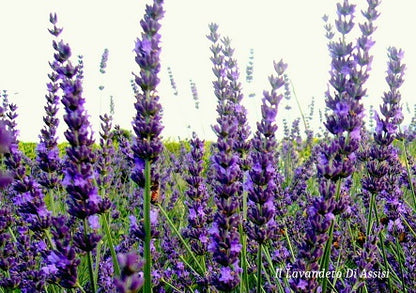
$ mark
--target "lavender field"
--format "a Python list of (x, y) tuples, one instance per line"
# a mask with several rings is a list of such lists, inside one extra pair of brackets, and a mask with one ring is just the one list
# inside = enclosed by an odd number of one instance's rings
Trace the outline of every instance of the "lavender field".
[[(239, 67), (230, 38), (222, 36), (220, 28), (215, 22), (208, 25), (212, 70), (212, 98), (216, 97), (216, 123), (211, 126), (217, 140), (208, 140), (194, 132), (192, 138), (176, 141), (163, 139), (163, 106), (159, 94), (162, 44), (161, 21), (165, 13), (163, 0), (152, 0), (139, 23), (141, 30), (134, 47), (136, 69), (132, 75), (131, 95), (135, 97), (132, 131), (121, 128), (114, 119), (114, 99), (107, 114), (100, 116), (101, 128), (98, 134), (93, 133), (83, 91), (84, 71), (83, 59), (73, 54), (55, 13), (51, 13), (49, 30), (54, 53), (49, 62), (50, 70), (45, 88), (44, 125), (35, 144), (19, 141), (18, 108), (6, 88), (2, 91), (0, 114), (0, 292), (82, 292), (416, 292), (416, 112), (410, 123), (404, 123), (403, 101), (400, 92), (406, 68), (404, 50), (394, 47), (387, 48), (385, 90), (376, 108), (366, 109), (363, 100), (368, 98), (367, 82), (371, 72), (373, 39), (379, 15), (379, 0), (367, 0), (366, 6), (358, 7), (345, 0), (335, 4), (337, 18), (333, 21), (324, 16), (324, 27), (331, 59), (327, 92), (322, 95), (327, 109), (320, 109), (322, 123), (318, 131), (311, 126), (314, 104), (292, 122), (278, 123), (282, 101), (290, 99), (295, 107), (301, 103), (293, 94), (285, 60), (271, 61), (274, 69), (261, 96), (244, 94), (241, 70), (245, 70), (247, 83), (253, 78), (253, 57), (246, 67)], [(246, 107), (243, 102), (247, 98), (261, 100), (261, 117), (254, 128), (249, 126)], [(194, 107), (200, 107), (197, 84), (190, 80)], [(104, 50), (99, 71), (105, 75), (109, 51)], [(177, 93), (174, 73), (168, 65), (172, 92)], [(63, 127), (65, 143), (59, 143), (58, 131)], [(357, 23), (355, 15), (363, 15)]]

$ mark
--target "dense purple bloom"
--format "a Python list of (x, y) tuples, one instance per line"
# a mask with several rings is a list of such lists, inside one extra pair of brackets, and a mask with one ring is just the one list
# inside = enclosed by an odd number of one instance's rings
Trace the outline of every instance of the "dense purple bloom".
[(7, 123), (9, 136), (5, 141), (10, 141), (9, 153), (7, 153), (5, 162), (8, 169), (9, 169), (14, 180), (9, 187), (8, 198), (5, 198), (4, 201), (13, 204), (15, 209), (18, 214), (29, 226), (32, 231), (36, 233), (38, 237), (43, 238), (45, 237), (44, 230), (48, 229), (51, 223), (51, 213), (47, 208), (45, 204), (43, 191), (33, 177), (27, 171), (24, 161), (24, 156), (18, 147), (16, 124), (17, 112), (16, 114), (17, 107), (11, 103), (8, 107), (9, 109), (5, 123)]
[(185, 177), (188, 187), (186, 191), (187, 199), (185, 202), (188, 208), (188, 226), (182, 232), (185, 237), (190, 239), (190, 244), (193, 251), (196, 255), (204, 255), (207, 253), (208, 237), (207, 225), (211, 222), (211, 210), (208, 206), (208, 192), (205, 180), (202, 175), (203, 170), (204, 142), (197, 137), (195, 133), (190, 142), (191, 150), (187, 157), (187, 163), (189, 175)]
[[(109, 202), (101, 199), (98, 194), (98, 190), (94, 183), (94, 171), (93, 167), (96, 159), (92, 149), (94, 141), (90, 132), (90, 127), (84, 106), (85, 100), (82, 96), (82, 81), (77, 77), (78, 66), (73, 66), (69, 60), (65, 60), (65, 65), (59, 70), (61, 81), (61, 87), (63, 91), (62, 102), (65, 107), (65, 111), (64, 120), (68, 127), (64, 134), (70, 145), (67, 149), (67, 157), (65, 162), (65, 166), (63, 183), (69, 195), (68, 202), (68, 211), (71, 215), (80, 219), (84, 219), (99, 212), (104, 212), (109, 206)], [(61, 41), (57, 49), (62, 56), (64, 52), (70, 51), (69, 46), (65, 44)], [(69, 53), (65, 57), (70, 58)]]
[[(12, 137), (10, 133), (7, 129), (7, 124), (4, 120), (0, 120), (0, 156), (3, 156), (4, 153), (9, 152), (10, 145), (12, 141)], [(0, 189), (1, 189), (5, 187), (12, 182), (12, 178), (9, 174), (2, 172), (0, 172)]]
[[(379, 116), (377, 112), (375, 114), (376, 127), (373, 135), (375, 143), (363, 155), (367, 155), (366, 166), (368, 174), (362, 179), (364, 202), (368, 208), (368, 197), (373, 196), (376, 202), (384, 202), (384, 217), (381, 222), (386, 230), (386, 243), (403, 246), (407, 250), (406, 242), (413, 241), (409, 239), (415, 239), (413, 235), (406, 236), (405, 231), (409, 228), (405, 227), (405, 222), (415, 228), (415, 219), (414, 214), (411, 209), (406, 203), (403, 191), (400, 187), (401, 183), (401, 177), (396, 175), (401, 173), (404, 168), (399, 157), (399, 149), (393, 145), (393, 140), (399, 137), (399, 126), (403, 119), (402, 109), (400, 104), (401, 96), (399, 89), (403, 82), (403, 78), (405, 66), (401, 62), (403, 55), (403, 51), (392, 47), (388, 49), (388, 67), (386, 80), (390, 90), (383, 94), (383, 103), (380, 107), (380, 111), (383, 116)], [(412, 284), (414, 280), (408, 275), (413, 272), (412, 265), (415, 261), (414, 252), (406, 251), (407, 257), (402, 259), (400, 255), (395, 255), (390, 258), (389, 262), (393, 268), (402, 279)], [(404, 271), (399, 267), (404, 263)], [(370, 222), (366, 225), (379, 225)], [(368, 210), (372, 211), (371, 206)]]
[[(356, 154), (361, 140), (361, 133), (363, 113), (363, 106), (360, 101), (366, 92), (363, 86), (368, 77), (372, 58), (369, 55), (369, 50), (372, 45), (371, 35), (372, 31), (364, 29), (371, 26), (377, 15), (376, 10), (378, 1), (368, 0), (368, 18), (365, 14), (365, 23), (360, 26), (361, 35), (354, 44), (348, 41), (346, 36), (352, 29), (354, 25), (354, 16), (355, 6), (344, 0), (342, 4), (337, 3), (337, 10), (338, 18), (335, 23), (337, 31), (341, 34), (339, 41), (330, 41), (328, 47), (332, 59), (330, 72), (331, 76), (329, 83), (334, 90), (332, 94), (329, 88), (326, 94), (326, 105), (332, 111), (327, 114), (325, 125), (328, 131), (334, 135), (328, 144), (322, 143), (319, 147), (316, 162), (320, 196), (316, 198), (308, 209), (308, 218), (306, 230), (306, 240), (299, 249), (299, 254), (294, 268), (301, 270), (314, 270), (319, 268), (319, 261), (324, 251), (325, 243), (333, 240), (335, 221), (335, 216), (341, 214), (348, 209), (349, 198), (348, 194), (349, 186), (343, 179), (352, 175), (355, 169), (357, 158)], [(290, 283), (292, 290), (301, 290), (301, 292), (309, 292), (319, 287), (315, 279), (304, 279), (308, 284), (300, 288), (301, 279), (291, 279)], [(332, 243), (327, 243), (325, 249), (331, 251)], [(321, 267), (320, 270), (327, 270), (329, 267)]]
[(136, 58), (135, 59), (140, 68), (139, 75), (134, 74), (136, 83), (138, 87), (136, 94), (136, 100), (135, 104), (136, 114), (133, 121), (133, 128), (136, 135), (135, 143), (132, 147), (134, 155), (135, 165), (132, 178), (140, 187), (144, 187), (144, 161), (149, 160), (152, 164), (152, 182), (154, 186), (158, 185), (158, 176), (155, 171), (154, 164), (157, 160), (162, 150), (162, 144), (160, 136), (163, 127), (161, 124), (161, 114), (162, 110), (157, 92), (156, 87), (159, 82), (158, 74), (160, 70), (159, 54), (161, 50), (159, 46), (160, 38), (158, 31), (160, 27), (159, 21), (163, 16), (164, 12), (162, 6), (163, 1), (155, 1), (152, 6), (146, 6), (146, 13), (141, 23), (143, 31), (142, 38), (137, 39), (135, 47)]
[(71, 244), (72, 243), (71, 236), (71, 225), (65, 216), (60, 216), (53, 219), (53, 223), (51, 231), (55, 245), (55, 249), (48, 254), (45, 260), (45, 264), (42, 269), (46, 275), (48, 283), (55, 283), (60, 285), (65, 288), (73, 288), (79, 286), (78, 279), (78, 272), (77, 272), (80, 261), (77, 257), (76, 250)]
[[(230, 46), (230, 40), (225, 37), (222, 41), (223, 47), (219, 43), (220, 37), (217, 32), (218, 26), (211, 23), (208, 38), (212, 43), (211, 50), (213, 54), (211, 60), (214, 66), (213, 71), (216, 78), (214, 82), (214, 91), (218, 101), (217, 110), (219, 116), (213, 129), (217, 136), (217, 141), (214, 147), (212, 158), (213, 177), (212, 188), (215, 195), (215, 202), (218, 210), (214, 215), (214, 221), (210, 230), (211, 241), (208, 248), (212, 255), (214, 261), (220, 266), (213, 269), (211, 282), (218, 290), (229, 291), (238, 286), (241, 269), (239, 265), (239, 257), (241, 249), (239, 229), (241, 224), (240, 217), (240, 209), (242, 205), (242, 194), (243, 190), (242, 181), (244, 175), (242, 170), (247, 166), (244, 162), (249, 147), (245, 141), (249, 134), (246, 122), (246, 110), (240, 103), (243, 97), (240, 84), (238, 80), (239, 74), (236, 62), (232, 57), (234, 51)], [(241, 146), (238, 141), (242, 142)]]
[[(44, 108), (46, 114), (43, 119), (45, 124), (39, 136), (40, 140), (37, 146), (37, 156), (36, 160), (38, 165), (41, 170), (38, 181), (47, 190), (51, 190), (57, 187), (60, 183), (60, 179), (62, 164), (61, 160), (59, 157), (59, 151), (57, 142), (58, 138), (56, 133), (59, 124), (59, 120), (56, 116), (58, 112), (60, 99), (58, 94), (59, 86), (59, 76), (58, 71), (63, 65), (63, 59), (61, 54), (55, 49), (59, 47), (55, 39), (52, 44), (56, 51), (54, 61), (49, 64), (53, 71), (48, 76), (50, 81), (47, 85), (48, 94), (45, 96), (47, 104)], [(54, 25), (53, 29), (48, 31), (57, 38), (62, 30), (62, 29), (56, 27), (57, 19), (56, 14), (50, 14), (50, 22)]]
[(113, 133), (111, 132), (112, 126), (112, 116), (106, 115), (100, 115), (101, 124), (100, 139), (100, 147), (97, 151), (97, 160), (96, 165), (99, 175), (97, 179), (97, 183), (103, 191), (108, 190), (111, 186), (114, 180), (115, 175), (113, 170), (115, 151), (113, 144)]
[(280, 182), (278, 182), (278, 176), (276, 168), (277, 164), (277, 157), (276, 153), (277, 145), (275, 134), (277, 127), (275, 123), (279, 103), (284, 95), (276, 93), (283, 84), (283, 74), (287, 66), (283, 61), (279, 61), (276, 66), (277, 77), (272, 76), (269, 78), (272, 88), (270, 92), (264, 91), (264, 97), (262, 101), (262, 120), (257, 125), (257, 130), (251, 142), (253, 149), (250, 154), (250, 158), (252, 162), (252, 167), (248, 172), (248, 176), (246, 184), (246, 188), (248, 192), (248, 208), (247, 217), (249, 221), (246, 226), (248, 237), (260, 244), (266, 243), (268, 239), (275, 238), (278, 226), (275, 222), (275, 209), (274, 200), (278, 198), (278, 190)]
[(120, 266), (121, 272), (120, 276), (116, 278), (114, 282), (118, 293), (133, 293), (138, 292), (144, 283), (144, 279), (142, 271), (143, 263), (135, 252), (131, 252), (126, 254), (118, 254), (117, 257)]

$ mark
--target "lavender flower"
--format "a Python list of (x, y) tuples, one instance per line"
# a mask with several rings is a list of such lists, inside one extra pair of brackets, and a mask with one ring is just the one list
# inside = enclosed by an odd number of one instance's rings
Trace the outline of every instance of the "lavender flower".
[[(4, 155), (2, 154), (9, 152), (10, 145), (12, 141), (12, 137), (10, 132), (8, 131), (7, 126), (7, 122), (2, 119), (3, 113), (3, 109), (0, 105), (0, 114), (1, 112), (0, 119), (0, 158)], [(0, 189), (4, 188), (9, 184), (12, 182), (12, 177), (8, 174), (1, 171), (0, 174)]]
[(115, 150), (113, 144), (113, 133), (111, 132), (112, 124), (112, 117), (106, 114), (104, 115), (100, 115), (101, 124), (100, 139), (100, 148), (97, 155), (97, 168), (99, 175), (97, 179), (97, 183), (103, 191), (108, 190), (111, 186), (113, 182), (114, 174), (114, 170), (112, 169)]
[[(161, 124), (161, 110), (162, 110), (156, 88), (159, 82), (158, 74), (160, 70), (160, 65), (159, 58), (161, 50), (159, 46), (161, 36), (158, 32), (161, 26), (159, 22), (164, 15), (163, 6), (163, 0), (154, 0), (152, 5), (147, 5), (144, 17), (140, 23), (143, 30), (141, 37), (137, 39), (134, 50), (136, 54), (135, 59), (140, 68), (140, 73), (137, 75), (133, 73), (135, 77), (135, 83), (139, 87), (135, 89), (136, 100), (135, 104), (136, 114), (133, 121), (133, 129), (136, 135), (135, 142), (132, 148), (134, 155), (134, 167), (132, 178), (139, 186), (144, 189), (143, 208), (144, 255), (145, 263), (144, 273), (145, 277), (144, 292), (150, 292), (152, 287), (151, 274), (151, 265), (152, 260), (151, 251), (151, 240), (152, 236), (151, 225), (151, 203), (157, 204), (157, 200), (151, 198), (151, 192), (155, 194), (159, 193), (159, 175), (156, 168), (156, 163), (163, 147), (160, 136), (161, 132), (163, 128)], [(153, 209), (154, 215), (157, 216), (157, 210)]]
[[(48, 76), (50, 81), (47, 85), (48, 94), (45, 96), (47, 103), (45, 107), (44, 107), (46, 114), (43, 119), (45, 125), (39, 137), (40, 140), (37, 146), (37, 154), (36, 161), (41, 171), (38, 179), (39, 183), (47, 190), (53, 190), (60, 185), (60, 179), (62, 164), (61, 160), (59, 157), (59, 151), (57, 142), (58, 138), (56, 133), (59, 124), (59, 120), (56, 116), (58, 112), (60, 99), (58, 95), (59, 85), (59, 77), (58, 70), (63, 66), (62, 62), (64, 60), (56, 49), (55, 60), (49, 64), (53, 71)], [(53, 29), (49, 30), (54, 37), (57, 38), (63, 29), (56, 27), (57, 19), (56, 14), (50, 14), (50, 21), (53, 25)], [(54, 48), (59, 47), (55, 39), (52, 44)], [(50, 196), (53, 197), (52, 193)]]
[(104, 74), (107, 66), (108, 58), (109, 54), (109, 50), (106, 48), (105, 48), (102, 54), (100, 65), (100, 73)]
[(204, 255), (207, 253), (208, 237), (208, 232), (206, 227), (211, 221), (211, 210), (208, 206), (208, 193), (204, 178), (202, 177), (203, 167), (204, 145), (204, 141), (200, 140), (194, 132), (194, 135), (190, 142), (191, 148), (190, 152), (187, 157), (189, 175), (184, 178), (188, 184), (188, 189), (185, 191), (188, 198), (185, 202), (188, 208), (188, 227), (183, 230), (184, 237), (189, 238), (192, 251), (197, 255)]
[(249, 59), (248, 63), (246, 67), (246, 81), (247, 83), (251, 83), (253, 81), (254, 63), (254, 50), (252, 47), (249, 52)]
[(277, 157), (276, 153), (277, 145), (275, 134), (277, 127), (275, 123), (279, 103), (283, 96), (277, 94), (277, 90), (284, 85), (283, 73), (288, 66), (282, 60), (274, 64), (278, 77), (271, 76), (269, 79), (272, 89), (270, 92), (264, 91), (261, 110), (262, 110), (262, 118), (261, 122), (257, 123), (257, 130), (251, 143), (253, 149), (250, 155), (252, 167), (248, 172), (246, 187), (248, 193), (247, 214), (248, 221), (246, 227), (248, 238), (257, 242), (258, 246), (257, 259), (257, 291), (261, 291), (262, 281), (262, 246), (267, 244), (268, 240), (276, 238), (278, 227), (275, 221), (275, 202), (282, 200), (278, 195), (280, 183), (276, 168), (277, 164)]
[[(64, 178), (62, 183), (68, 194), (67, 201), (68, 209), (68, 213), (72, 216), (82, 221), (82, 225), (78, 229), (73, 236), (74, 245), (79, 249), (87, 253), (88, 268), (90, 285), (92, 291), (96, 291), (95, 280), (93, 270), (92, 250), (94, 250), (101, 238), (94, 227), (89, 226), (88, 221), (91, 217), (95, 217), (97, 213), (103, 213), (110, 208), (111, 202), (107, 199), (103, 199), (99, 196), (97, 187), (95, 183), (95, 176), (94, 165), (96, 158), (92, 148), (94, 142), (91, 131), (87, 113), (84, 107), (85, 101), (82, 95), (82, 74), (79, 74), (80, 66), (73, 66), (70, 60), (71, 52), (69, 45), (60, 41), (54, 49), (58, 51), (57, 55), (61, 56), (63, 65), (59, 70), (60, 85), (63, 92), (62, 101), (65, 111), (64, 120), (68, 127), (64, 134), (69, 144), (66, 150), (67, 156), (64, 163)], [(75, 256), (64, 249), (63, 251), (56, 250), (50, 255), (52, 264), (56, 266), (60, 266), (62, 270), (67, 269), (63, 266), (70, 265), (71, 269), (76, 269)], [(69, 282), (66, 286), (75, 286), (74, 281), (70, 276), (74, 276), (74, 272), (70, 272)]]
[(137, 254), (133, 252), (126, 254), (118, 254), (117, 258), (120, 265), (121, 271), (121, 275), (115, 279), (115, 285), (117, 289), (117, 292), (124, 293), (132, 293), (139, 292), (140, 288), (143, 286), (144, 282), (143, 273), (139, 270), (141, 270), (143, 266), (143, 262), (139, 258)]
[(174, 95), (177, 96), (178, 94), (177, 86), (175, 81), (174, 78), (171, 67), (167, 67), (167, 69), (171, 85), (172, 88), (174, 92)]
[(71, 244), (70, 224), (67, 218), (63, 216), (60, 216), (53, 219), (52, 231), (53, 238), (56, 248), (48, 254), (45, 260), (45, 264), (42, 270), (46, 274), (48, 283), (58, 284), (64, 288), (74, 288), (79, 286), (78, 277), (78, 272), (77, 272), (80, 261), (77, 257), (76, 250)]
[(274, 221), (275, 213), (275, 208), (274, 201), (278, 192), (279, 182), (277, 182), (276, 157), (277, 142), (275, 135), (277, 128), (275, 121), (279, 103), (283, 96), (277, 94), (277, 90), (284, 85), (283, 75), (287, 65), (281, 61), (275, 64), (278, 77), (271, 76), (269, 79), (272, 88), (271, 92), (264, 91), (264, 97), (262, 101), (262, 120), (257, 125), (257, 130), (251, 143), (254, 150), (250, 154), (252, 163), (252, 167), (248, 172), (249, 176), (246, 184), (248, 192), (248, 211), (247, 215), (249, 222), (247, 226), (247, 233), (249, 237), (260, 245), (266, 244), (269, 239), (274, 238), (277, 232), (277, 226)]
[(195, 108), (198, 109), (199, 109), (199, 101), (198, 92), (195, 82), (194, 83), (191, 79), (189, 82), (190, 82), (190, 86), (193, 99), (195, 103)]
[(46, 207), (42, 190), (39, 185), (31, 175), (27, 174), (27, 170), (24, 161), (24, 156), (18, 147), (18, 141), (17, 136), (18, 132), (16, 128), (17, 106), (13, 104), (10, 104), (6, 122), (8, 124), (9, 132), (12, 135), (7, 139), (10, 139), (10, 152), (6, 154), (6, 158), (5, 163), (8, 169), (10, 170), (14, 180), (9, 187), (9, 198), (5, 199), (10, 203), (13, 203), (17, 212), (29, 226), (31, 230), (37, 234), (41, 238), (45, 237), (44, 231), (49, 228), (51, 221), (51, 213)]
[(64, 134), (70, 145), (67, 149), (67, 158), (65, 162), (64, 178), (63, 183), (69, 195), (68, 202), (68, 212), (73, 216), (83, 220), (99, 212), (104, 212), (108, 207), (108, 202), (105, 202), (99, 197), (97, 188), (94, 184), (94, 172), (93, 167), (96, 159), (92, 151), (93, 139), (89, 129), (88, 117), (84, 108), (85, 100), (82, 96), (82, 81), (77, 77), (78, 67), (74, 67), (69, 60), (70, 54), (70, 47), (61, 41), (56, 48), (62, 56), (65, 56), (66, 65), (60, 69), (61, 87), (63, 91), (62, 102), (65, 107), (65, 111), (64, 120), (68, 127)]
[[(360, 25), (361, 35), (354, 46), (352, 42), (347, 42), (346, 35), (353, 29), (355, 5), (351, 5), (348, 1), (344, 0), (342, 4), (337, 3), (337, 12), (338, 18), (335, 22), (335, 26), (341, 37), (339, 41), (330, 41), (328, 46), (332, 59), (330, 72), (331, 76), (329, 83), (334, 89), (333, 95), (328, 88), (326, 95), (326, 105), (332, 111), (327, 114), (325, 125), (328, 131), (335, 136), (327, 145), (321, 145), (317, 160), (317, 169), (318, 173), (320, 197), (316, 198), (308, 210), (308, 225), (306, 229), (306, 241), (300, 248), (296, 268), (303, 270), (307, 269), (313, 270), (317, 268), (328, 270), (330, 254), (334, 232), (335, 216), (344, 212), (347, 208), (349, 186), (341, 180), (348, 177), (353, 173), (356, 162), (356, 152), (360, 144), (363, 112), (363, 107), (360, 101), (366, 92), (363, 86), (368, 77), (372, 58), (369, 54), (369, 50), (373, 44), (371, 36), (374, 30), (373, 22), (378, 16), (376, 9), (378, 1), (368, 0), (368, 10), (363, 13), (366, 21)], [(310, 292), (318, 287), (316, 280), (296, 279), (291, 279), (290, 283), (293, 290), (302, 290), (302, 292)], [(326, 290), (328, 280), (325, 277), (322, 281), (322, 291)], [(322, 254), (326, 256), (321, 259)]]
[[(217, 32), (218, 26), (211, 23), (209, 38), (213, 43), (211, 50), (213, 54), (212, 61), (214, 65), (213, 71), (217, 79), (214, 83), (214, 90), (218, 100), (217, 111), (219, 115), (217, 119), (218, 124), (212, 127), (217, 136), (217, 141), (212, 158), (212, 165), (214, 173), (213, 189), (217, 211), (214, 216), (214, 221), (210, 230), (211, 241), (208, 247), (213, 256), (214, 261), (220, 266), (212, 272), (211, 282), (218, 290), (229, 291), (238, 286), (241, 269), (239, 265), (239, 256), (241, 249), (239, 229), (240, 223), (239, 211), (242, 206), (241, 196), (243, 187), (240, 181), (243, 177), (242, 166), (236, 143), (238, 139), (246, 139), (245, 110), (240, 104), (242, 97), (238, 80), (238, 70), (235, 61), (232, 57), (233, 51), (227, 38), (222, 40), (224, 48), (218, 43), (220, 37)], [(240, 134), (241, 138), (236, 135)]]
[[(135, 167), (132, 178), (139, 186), (144, 187), (144, 161), (148, 160), (152, 163), (156, 162), (158, 157), (162, 150), (162, 145), (160, 135), (163, 128), (161, 124), (161, 106), (159, 103), (159, 97), (156, 91), (156, 87), (159, 82), (158, 73), (160, 69), (159, 57), (160, 53), (159, 43), (161, 36), (157, 33), (160, 27), (159, 21), (163, 16), (164, 12), (162, 6), (163, 1), (156, 0), (152, 6), (147, 6), (144, 19), (140, 22), (143, 30), (142, 39), (137, 39), (135, 48), (136, 58), (136, 62), (140, 67), (140, 75), (134, 74), (136, 84), (141, 90), (137, 89), (135, 106), (137, 113), (133, 121), (133, 128), (137, 137), (132, 148), (134, 153)], [(157, 175), (152, 171), (152, 183), (157, 185)]]

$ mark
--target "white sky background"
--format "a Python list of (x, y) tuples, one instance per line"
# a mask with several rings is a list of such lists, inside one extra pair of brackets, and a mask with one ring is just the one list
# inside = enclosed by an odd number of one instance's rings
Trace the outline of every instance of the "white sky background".
[[(315, 96), (315, 121), (319, 121), (318, 108), (324, 108), (324, 94), (329, 76), (329, 58), (322, 18), (323, 14), (329, 14), (333, 23), (337, 1), (329, 0), (302, 1), (270, 0), (251, 1), (245, 0), (165, 0), (165, 16), (162, 22), (162, 65), (159, 92), (163, 108), (164, 138), (189, 137), (193, 130), (207, 139), (215, 139), (210, 126), (216, 122), (216, 100), (212, 86), (213, 75), (209, 49), (210, 43), (206, 38), (209, 22), (218, 22), (220, 34), (231, 38), (240, 69), (245, 96), (244, 103), (249, 108), (249, 120), (254, 132), (256, 122), (260, 117), (260, 102), (263, 89), (269, 89), (267, 78), (273, 71), (273, 61), (282, 59), (289, 64), (288, 72), (304, 112), (308, 114), (310, 101)], [(109, 95), (114, 96), (115, 106), (114, 123), (131, 130), (131, 122), (134, 115), (134, 98), (130, 84), (132, 71), (139, 72), (133, 54), (134, 42), (141, 32), (139, 22), (144, 13), (144, 5), (152, 1), (129, 0), (117, 1), (102, 0), (44, 1), (0, 1), (0, 90), (8, 90), (10, 101), (18, 105), (18, 125), (21, 141), (37, 141), (43, 122), (47, 76), (50, 71), (48, 61), (52, 60), (52, 36), (48, 33), (49, 23), (49, 12), (58, 12), (58, 26), (65, 28), (60, 37), (71, 46), (76, 63), (76, 55), (83, 54), (85, 64), (84, 95), (96, 138), (98, 138), (99, 122), (98, 116), (109, 111)], [(414, 14), (416, 4), (415, 0), (384, 0), (378, 10), (382, 13), (376, 23), (378, 28), (374, 36), (376, 43), (371, 52), (374, 56), (373, 66), (367, 86), (369, 96), (364, 104), (378, 105), (387, 86), (384, 80), (387, 60), (386, 49), (390, 46), (404, 48), (407, 68), (402, 92), (404, 108), (409, 104), (412, 112), (416, 91), (416, 43), (413, 36), (416, 25)], [(245, 81), (245, 72), (250, 48), (254, 48), (254, 82), (248, 86)], [(284, 117), (290, 120), (300, 115), (293, 99), (292, 111), (283, 110), (286, 103), (283, 99), (279, 113), (279, 122)], [(190, 78), (196, 83), (200, 101), (200, 110), (195, 110), (189, 83)], [(105, 48), (109, 49), (109, 58), (106, 75), (99, 74), (101, 55)], [(172, 69), (179, 93), (178, 97), (173, 94), (167, 72), (168, 65)], [(357, 21), (360, 9), (366, 9), (366, 0), (350, 1), (357, 4)], [(60, 120), (60, 140), (64, 139), (65, 122)], [(247, 94), (253, 91), (257, 94), (255, 98), (249, 98)], [(97, 89), (101, 85), (105, 86), (104, 92)], [(408, 118), (413, 115), (403, 111)]]

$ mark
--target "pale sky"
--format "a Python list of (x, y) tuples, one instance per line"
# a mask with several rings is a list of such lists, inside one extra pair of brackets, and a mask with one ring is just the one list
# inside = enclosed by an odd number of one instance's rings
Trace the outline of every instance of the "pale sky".
[[(314, 96), (316, 101), (315, 116), (318, 121), (317, 107), (324, 108), (324, 94), (328, 82), (329, 60), (322, 16), (328, 14), (333, 22), (337, 1), (329, 0), (258, 0), (165, 0), (165, 16), (162, 22), (162, 65), (159, 92), (164, 110), (164, 138), (189, 137), (192, 131), (208, 139), (214, 139), (210, 126), (215, 123), (216, 114), (215, 110), (216, 102), (212, 87), (213, 74), (211, 68), (209, 42), (206, 38), (209, 22), (217, 22), (221, 36), (230, 36), (240, 68), (243, 91), (246, 95), (243, 102), (249, 110), (249, 119), (254, 131), (255, 123), (260, 117), (259, 108), (262, 90), (269, 89), (267, 78), (273, 72), (273, 61), (282, 59), (289, 64), (287, 72), (292, 81), (304, 112), (309, 112), (308, 105)], [(126, 129), (131, 129), (131, 122), (134, 115), (134, 98), (130, 85), (131, 71), (139, 72), (134, 60), (134, 42), (141, 32), (139, 22), (144, 13), (144, 5), (152, 1), (125, 0), (121, 1), (97, 0), (48, 1), (20, 0), (10, 1), (0, 0), (0, 32), (1, 36), (0, 57), (0, 90), (8, 90), (10, 101), (18, 105), (20, 140), (37, 142), (44, 112), (47, 75), (50, 71), (48, 61), (52, 60), (52, 36), (48, 33), (50, 12), (58, 13), (58, 25), (65, 28), (60, 37), (71, 46), (76, 61), (76, 55), (83, 54), (85, 64), (84, 95), (96, 138), (98, 138), (99, 122), (98, 115), (109, 112), (109, 95), (115, 96), (115, 123)], [(378, 29), (374, 35), (376, 44), (371, 51), (374, 58), (365, 104), (378, 105), (387, 86), (384, 80), (387, 60), (386, 49), (391, 45), (405, 50), (404, 62), (407, 67), (404, 84), (402, 88), (403, 102), (410, 104), (411, 111), (416, 100), (416, 43), (413, 36), (416, 25), (414, 14), (416, 4), (415, 0), (384, 0), (378, 10), (382, 13), (376, 23)], [(248, 86), (244, 80), (250, 48), (254, 48), (254, 82)], [(285, 102), (280, 105), (279, 122), (283, 117), (290, 120), (300, 115), (295, 104), (290, 111), (284, 110)], [(104, 48), (109, 48), (109, 58), (106, 75), (99, 74), (99, 65)], [(196, 83), (200, 101), (200, 110), (195, 110), (189, 83), (190, 78)], [(179, 96), (173, 95), (166, 67), (171, 67), (178, 88)], [(356, 0), (357, 10), (366, 9), (366, 0)], [(60, 139), (64, 139), (62, 133), (67, 128), (62, 119), (60, 126)], [(248, 93), (255, 91), (256, 98), (249, 98)], [(100, 85), (106, 86), (103, 91), (97, 90)], [(412, 116), (404, 110), (408, 119)]]

